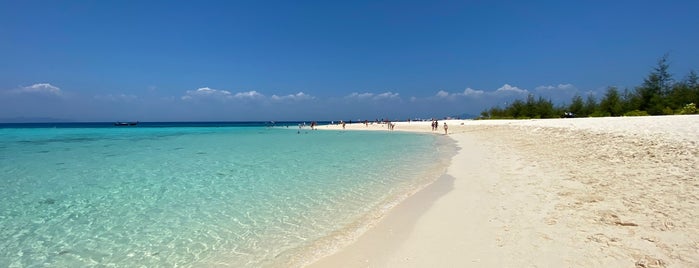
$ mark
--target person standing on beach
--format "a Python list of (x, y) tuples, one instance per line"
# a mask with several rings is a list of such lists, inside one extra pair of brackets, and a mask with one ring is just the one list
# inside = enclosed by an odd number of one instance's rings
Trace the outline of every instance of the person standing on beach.
[(443, 123), (444, 127), (445, 135), (449, 134), (448, 133), (448, 126), (446, 122)]

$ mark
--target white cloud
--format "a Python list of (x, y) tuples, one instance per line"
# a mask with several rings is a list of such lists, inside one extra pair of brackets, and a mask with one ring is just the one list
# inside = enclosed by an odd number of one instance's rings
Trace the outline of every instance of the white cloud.
[(349, 99), (368, 100), (374, 100), (374, 101), (390, 99), (399, 99), (399, 93), (394, 93), (389, 91), (389, 92), (380, 93), (378, 94), (366, 92), (367, 93), (360, 93), (354, 92), (349, 95), (348, 94), (345, 98)]
[(314, 99), (314, 97), (309, 95), (302, 92), (297, 92), (299, 93), (287, 95), (283, 96), (273, 95), (272, 94), (271, 99), (276, 101), (289, 100), (303, 100)]
[(394, 93), (389, 91), (389, 92), (380, 93), (378, 94), (366, 92), (364, 93), (360, 93), (354, 92), (349, 95), (348, 95), (344, 98), (357, 99), (370, 99), (374, 100), (389, 99), (395, 99), (399, 98), (399, 93)]
[(197, 98), (219, 98), (223, 99), (230, 98), (231, 94), (230, 91), (213, 89), (208, 87), (204, 87), (196, 90), (187, 90), (184, 96), (181, 97), (181, 99), (186, 100)]
[(61, 89), (48, 83), (39, 83), (24, 87), (14, 90), (14, 92), (19, 93), (41, 93), (46, 94), (61, 95), (62, 93)]
[(475, 90), (471, 88), (466, 88), (463, 93), (461, 93), (462, 95), (467, 96), (478, 96), (484, 94), (484, 91), (482, 90)]
[(445, 98), (450, 96), (450, 93), (443, 90), (441, 90), (437, 92), (436, 96), (439, 97)]
[(195, 91), (195, 93), (199, 94), (208, 95), (223, 95), (227, 96), (231, 94), (229, 91), (225, 90), (219, 90), (213, 89), (206, 87), (202, 88), (200, 88)]
[(180, 98), (183, 100), (206, 99), (231, 100), (255, 100), (264, 101), (268, 100), (275, 101), (297, 101), (315, 99), (315, 97), (303, 92), (299, 92), (294, 94), (282, 95), (277, 95), (275, 94), (268, 97), (261, 93), (255, 90), (232, 93), (226, 90), (221, 90), (205, 87), (194, 90), (190, 90), (186, 91), (185, 95)]
[(360, 93), (354, 92), (349, 95), (345, 97), (348, 98), (366, 99), (371, 98), (375, 95), (372, 93)]
[(399, 94), (397, 93), (388, 92), (384, 92), (384, 93), (379, 94), (374, 97), (375, 100), (384, 99), (395, 99), (399, 98)]
[(463, 96), (472, 97), (479, 96), (485, 93), (483, 90), (475, 90), (471, 88), (467, 88), (462, 92), (452, 93), (446, 92), (448, 91), (441, 90), (437, 92), (436, 97), (443, 98), (451, 98)]
[(575, 89), (575, 86), (571, 84), (560, 84), (559, 83), (558, 88), (567, 90), (570, 89)]
[(508, 93), (525, 94), (529, 93), (529, 91), (525, 89), (521, 89), (515, 86), (512, 86), (508, 84), (506, 84), (496, 90), (495, 93)]
[(262, 98), (265, 96), (260, 93), (256, 91), (239, 92), (234, 94), (229, 91), (225, 90), (213, 89), (208, 87), (204, 87), (196, 90), (190, 90), (186, 91), (184, 96), (181, 97), (182, 100), (203, 99), (207, 98), (210, 99), (228, 100), (233, 99), (253, 99)]
[(241, 92), (237, 93), (232, 97), (239, 99), (252, 99), (264, 97), (265, 96), (258, 92), (253, 90), (254, 91)]
[(549, 85), (535, 87), (537, 91), (550, 90), (574, 90), (576, 89), (574, 85), (570, 84), (558, 84), (557, 86)]

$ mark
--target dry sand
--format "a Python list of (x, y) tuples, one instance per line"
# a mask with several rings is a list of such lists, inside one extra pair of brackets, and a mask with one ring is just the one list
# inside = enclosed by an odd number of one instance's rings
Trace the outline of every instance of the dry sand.
[[(315, 267), (699, 267), (699, 115), (685, 116), (528, 120), (448, 121), (449, 135), (460, 149), (444, 177), (396, 207), (377, 225), (348, 247), (311, 265)], [(429, 122), (397, 122), (394, 130), (431, 132)], [(386, 125), (351, 124), (347, 129), (386, 130)], [(320, 129), (341, 129), (341, 126), (321, 126)], [(440, 125), (439, 135), (445, 133)]]

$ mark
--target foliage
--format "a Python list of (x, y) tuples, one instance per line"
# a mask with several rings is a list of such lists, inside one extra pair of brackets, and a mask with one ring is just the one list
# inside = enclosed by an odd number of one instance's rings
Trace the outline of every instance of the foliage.
[(504, 108), (496, 107), (485, 110), (481, 113), (481, 118), (517, 119), (562, 117), (565, 113), (571, 113), (578, 117), (627, 116), (663, 115), (680, 114), (693, 114), (698, 113), (696, 106), (699, 101), (699, 76), (692, 69), (683, 81), (675, 82), (669, 71), (668, 55), (665, 55), (658, 60), (657, 64), (643, 81), (641, 85), (631, 90), (625, 89), (622, 94), (616, 87), (609, 87), (604, 95), (598, 102), (594, 95), (588, 94), (583, 102), (583, 96), (575, 95), (569, 105), (557, 107), (549, 100), (529, 94), (525, 100), (514, 100)]
[(597, 109), (597, 102), (593, 94), (588, 94), (584, 107), (583, 112), (580, 116), (586, 117), (589, 116), (594, 113)]
[[(579, 116), (583, 116), (584, 105), (583, 98), (580, 96), (576, 94), (572, 99), (571, 104), (569, 105), (567, 111)], [(587, 116), (587, 114), (584, 115), (585, 116)]]
[(638, 107), (639, 110), (645, 110), (652, 114), (660, 114), (663, 108), (664, 97), (669, 94), (672, 83), (672, 78), (668, 71), (669, 67), (668, 62), (667, 64), (668, 55), (664, 55), (658, 62), (658, 66), (654, 68), (652, 72), (645, 78), (643, 84), (635, 89), (639, 98)]
[(603, 111), (599, 111), (599, 110), (590, 114), (589, 117), (609, 117), (610, 115), (610, 113)]
[(662, 109), (662, 114), (665, 115), (673, 115), (674, 113), (673, 109), (672, 109), (669, 107), (664, 107), (666, 108)]
[(622, 101), (619, 94), (618, 90), (614, 87), (609, 87), (603, 99), (600, 101), (599, 108), (603, 113), (613, 116), (618, 116), (622, 115), (623, 110)]
[(625, 113), (624, 116), (649, 116), (649, 114), (647, 112), (638, 110), (634, 110)]
[(696, 107), (695, 103), (690, 103), (686, 105), (679, 111), (679, 114), (696, 114), (698, 111)]

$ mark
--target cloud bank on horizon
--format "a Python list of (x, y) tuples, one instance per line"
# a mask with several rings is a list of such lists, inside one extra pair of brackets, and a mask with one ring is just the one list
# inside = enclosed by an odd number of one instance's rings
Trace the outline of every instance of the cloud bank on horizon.
[[(52, 117), (74, 121), (115, 121), (127, 119), (146, 121), (177, 121), (200, 120), (228, 121), (261, 120), (327, 120), (381, 118), (390, 118), (396, 120), (452, 116), (466, 114), (477, 115), (484, 109), (525, 97), (529, 94), (565, 101), (576, 95), (589, 94), (594, 92), (580, 92), (571, 84), (546, 85), (538, 86), (532, 91), (507, 84), (493, 90), (481, 90), (468, 87), (462, 91), (437, 90), (434, 95), (404, 97), (399, 93), (391, 91), (375, 92), (364, 91), (351, 93), (344, 96), (317, 97), (303, 92), (287, 94), (264, 94), (255, 90), (233, 90), (204, 87), (185, 91), (179, 96), (151, 95), (153, 86), (142, 95), (120, 93), (97, 95), (92, 95), (64, 90), (50, 83), (37, 83), (30, 85), (0, 91), (0, 110), (6, 119), (14, 117)], [(40, 104), (48, 113), (31, 109)], [(82, 112), (100, 107), (97, 111), (88, 115)]]

